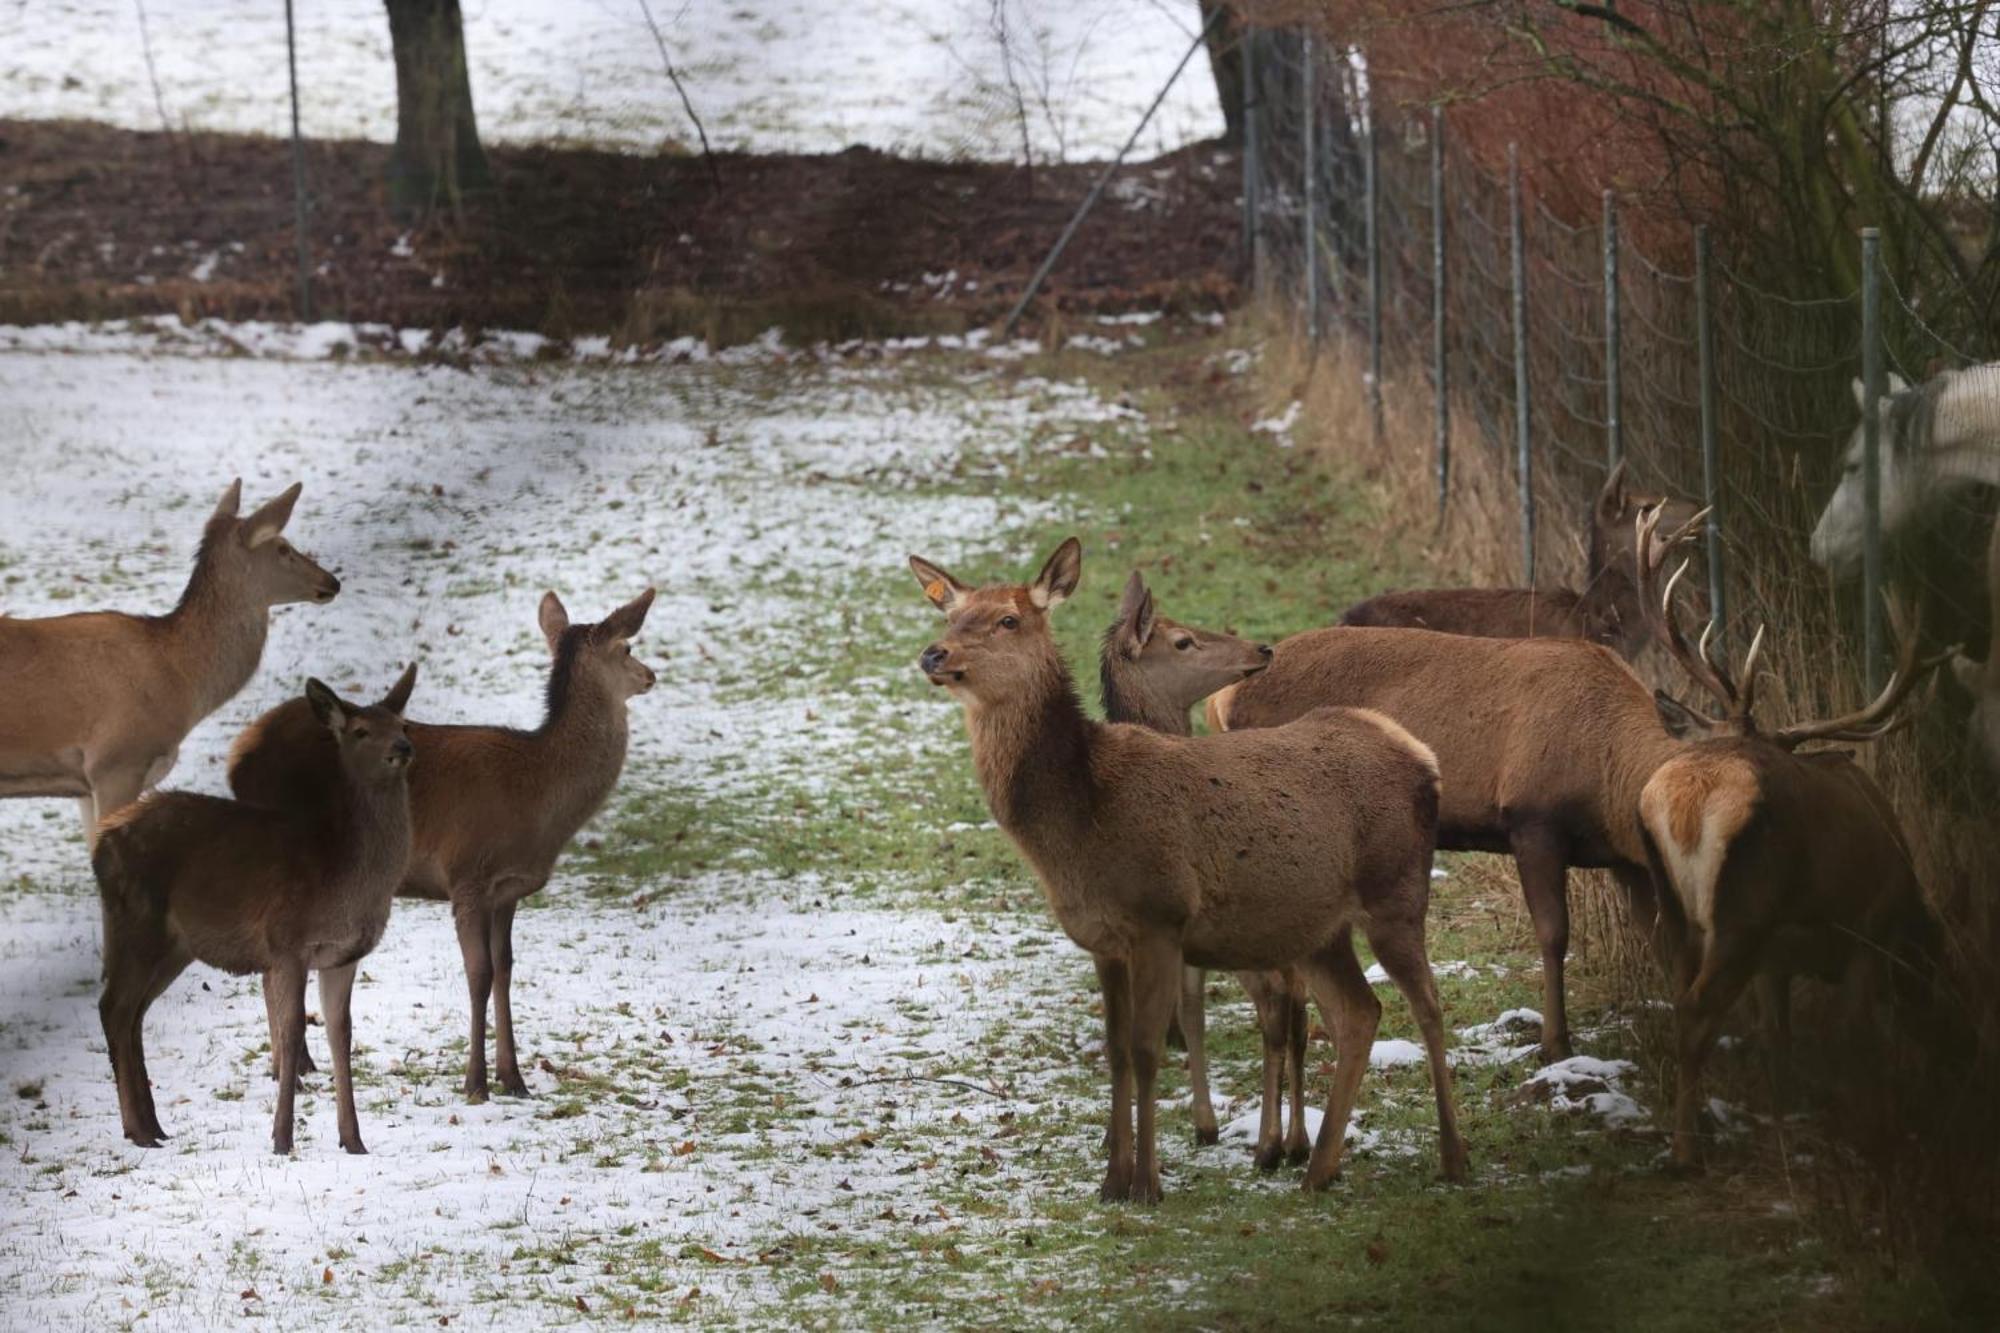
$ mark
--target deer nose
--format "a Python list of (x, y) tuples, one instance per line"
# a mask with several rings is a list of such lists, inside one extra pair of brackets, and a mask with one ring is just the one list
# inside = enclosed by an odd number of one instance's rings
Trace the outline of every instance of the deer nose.
[(940, 673), (948, 656), (948, 649), (934, 643), (925, 649), (919, 659), (920, 668), (925, 674), (934, 676)]
[(1263, 659), (1268, 661), (1274, 657), (1274, 650), (1272, 646), (1268, 644), (1258, 644), (1256, 650), (1259, 656)]
[(326, 585), (319, 595), (320, 601), (330, 601), (341, 591), (342, 585), (338, 577), (328, 574)]
[(406, 737), (397, 739), (391, 746), (391, 754), (398, 762), (407, 762), (413, 757), (414, 747)]

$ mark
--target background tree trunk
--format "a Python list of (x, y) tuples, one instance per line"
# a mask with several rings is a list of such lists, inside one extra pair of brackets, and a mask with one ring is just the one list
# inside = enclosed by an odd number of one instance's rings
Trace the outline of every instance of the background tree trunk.
[(393, 214), (405, 220), (425, 217), (444, 203), (456, 209), (466, 195), (491, 186), (490, 169), (478, 137), (469, 83), (461, 10), (458, 0), (385, 0), (390, 26), (397, 82), (398, 130), (389, 168), (390, 203)]
[(1198, 0), (1202, 20), (1205, 25), (1216, 10), (1225, 11), (1221, 20), (1207, 33), (1206, 46), (1226, 125), (1224, 142), (1231, 147), (1242, 144), (1244, 83), (1240, 27), (1230, 13), (1228, 0)]

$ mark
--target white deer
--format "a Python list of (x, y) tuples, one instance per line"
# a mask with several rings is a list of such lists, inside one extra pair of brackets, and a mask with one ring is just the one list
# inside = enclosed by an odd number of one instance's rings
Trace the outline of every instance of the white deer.
[[(1953, 489), (1974, 484), (2000, 485), (2000, 362), (1944, 371), (1914, 388), (1892, 373), (1879, 406), (1881, 430), (1878, 455), (1881, 524), (1884, 535), (1892, 535), (1913, 523), (1934, 500)], [(1845, 453), (1842, 478), (1818, 521), (1810, 542), (1813, 560), (1837, 574), (1851, 573), (1861, 562), (1866, 527), (1863, 426), (1857, 425)], [(1861, 381), (1853, 381), (1857, 404), (1865, 404)]]

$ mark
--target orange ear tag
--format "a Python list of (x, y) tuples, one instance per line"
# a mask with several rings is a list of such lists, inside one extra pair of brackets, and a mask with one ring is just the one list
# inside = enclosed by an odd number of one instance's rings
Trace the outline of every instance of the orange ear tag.
[(942, 600), (945, 590), (945, 584), (940, 580), (935, 580), (928, 584), (925, 589), (927, 597), (935, 602)]

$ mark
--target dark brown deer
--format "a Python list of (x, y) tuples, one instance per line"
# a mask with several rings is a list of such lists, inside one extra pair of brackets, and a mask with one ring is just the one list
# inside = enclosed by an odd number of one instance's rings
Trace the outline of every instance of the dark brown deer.
[(1396, 720), (1437, 754), (1443, 785), (1439, 847), (1513, 854), (1539, 943), (1544, 973), (1542, 1057), (1553, 1062), (1571, 1054), (1563, 980), (1569, 930), (1566, 887), (1569, 868), (1608, 868), (1619, 881), (1640, 920), (1652, 920), (1652, 887), (1635, 813), (1640, 791), (1655, 769), (1687, 744), (1682, 734), (1707, 734), (1700, 718), (1661, 695), (1657, 699), (1615, 652), (1575, 639), (1493, 639), (1414, 629), (1336, 627), (1299, 633), (1278, 643), (1270, 669), (1209, 698), (1210, 729), (1232, 731), (1279, 725), (1329, 705), (1374, 709)]
[(1764, 992), (1767, 1023), (1780, 1044), (1788, 1031), (1790, 978), (1801, 970), (1834, 982), (1846, 978), (1863, 999), (1881, 991), (1875, 980), (1886, 968), (1901, 995), (1920, 999), (1937, 960), (1941, 931), (1925, 900), (1891, 802), (1846, 751), (1795, 752), (1811, 741), (1868, 741), (1893, 727), (1895, 709), (1936, 662), (1918, 664), (1916, 627), (1903, 635), (1898, 666), (1874, 701), (1849, 715), (1764, 731), (1753, 714), (1763, 630), (1757, 632), (1740, 673), (1733, 674), (1709, 652), (1708, 636), (1691, 648), (1677, 623), (1671, 580), (1657, 605), (1660, 636), (1675, 661), (1722, 705), (1722, 714), (1704, 719), (1717, 735), (1685, 747), (1651, 774), (1637, 802), (1661, 915), (1653, 936), (1675, 994), (1678, 1066), (1672, 1160), (1682, 1170), (1698, 1166), (1696, 1137), (1700, 1075), (1727, 1013), (1753, 978)]
[(161, 617), (94, 611), (47, 618), (0, 617), (0, 686), (7, 698), (0, 712), (0, 797), (72, 797), (79, 803), (87, 838), (94, 841), (100, 821), (164, 779), (177, 760), (180, 744), (196, 724), (236, 694), (255, 672), (265, 645), (271, 608), (296, 601), (328, 602), (339, 592), (340, 581), (281, 537), (302, 488), (296, 484), (244, 519), (238, 517), (241, 481), (232, 482), (206, 523), (192, 573), (177, 607)]
[(1631, 661), (1649, 642), (1648, 618), (1638, 596), (1635, 521), (1642, 512), (1662, 512), (1669, 532), (1686, 523), (1694, 507), (1661, 494), (1636, 492), (1625, 483), (1625, 462), (1616, 464), (1591, 506), (1584, 589), (1464, 588), (1388, 592), (1358, 603), (1342, 614), (1343, 626), (1426, 628), (1447, 633), (1502, 638), (1578, 638), (1605, 645)]
[(1987, 578), (1987, 594), (1991, 605), (1989, 641), (1984, 660), (1976, 660), (1963, 652), (1955, 653), (1952, 662), (1953, 670), (1960, 684), (1975, 701), (1971, 727), (1980, 752), (1995, 773), (2000, 773), (2000, 519), (1996, 519), (1989, 542)]
[(947, 621), (945, 635), (920, 654), (922, 672), (963, 704), (978, 779), (994, 816), (1034, 869), (1061, 928), (1094, 958), (1102, 991), (1112, 1088), (1108, 1167), (1099, 1197), (1153, 1202), (1160, 1197), (1155, 1134), (1155, 1086), (1165, 1031), (1177, 1004), (1185, 964), (1253, 971), (1297, 964), (1336, 1036), (1339, 1062), (1326, 1114), (1305, 1176), (1306, 1189), (1324, 1188), (1337, 1174), (1347, 1124), (1378, 1026), (1380, 1008), (1353, 952), (1352, 929), (1359, 925), (1413, 1006), (1431, 1059), (1444, 1173), (1462, 1179), (1467, 1159), (1455, 1122), (1441, 1016), (1423, 942), (1437, 795), (1436, 770), (1425, 748), (1388, 719), (1360, 710), (1324, 710), (1285, 728), (1236, 736), (1183, 738), (1087, 719), (1049, 628), (1048, 613), (1075, 591), (1082, 551), (1073, 537), (1061, 545), (1031, 584), (970, 587), (932, 563), (911, 556), (910, 568)]
[[(627, 701), (655, 684), (655, 674), (629, 651), (655, 596), (651, 588), (598, 623), (573, 625), (555, 592), (544, 594), (538, 617), (552, 657), (544, 722), (537, 729), (409, 723), (409, 734), (424, 758), (411, 779), (413, 849), (402, 895), (450, 901), (466, 972), (471, 1014), (465, 1096), (483, 1102), (489, 1094), (486, 1036), (488, 1002), (492, 1005), (499, 1083), (508, 1094), (528, 1096), (518, 1057), (511, 1011), (512, 931), (518, 903), (544, 886), (563, 850), (608, 797), (623, 767), (628, 743)], [(304, 808), (323, 798), (334, 756), (296, 700), (267, 713), (244, 732), (232, 753), (228, 778), (233, 792), (243, 800), (281, 808)]]
[[(1106, 721), (1130, 723), (1170, 735), (1190, 736), (1189, 711), (1215, 691), (1267, 668), (1273, 650), (1230, 635), (1197, 629), (1161, 616), (1140, 573), (1130, 574), (1116, 619), (1107, 631), (1101, 649), (1101, 695)], [(1237, 974), (1255, 1007), (1263, 1043), (1263, 1093), (1254, 1161), (1268, 1171), (1285, 1161), (1304, 1162), (1312, 1148), (1305, 1128), (1303, 1076), (1308, 1030), (1304, 982), (1292, 969)], [(1189, 1060), (1191, 1112), (1198, 1144), (1214, 1144), (1220, 1136), (1208, 1080), (1205, 1044), (1205, 970), (1185, 968), (1179, 1014)], [(1291, 1105), (1290, 1130), (1285, 1133), (1280, 1112), (1287, 1070)]]
[(293, 1149), (296, 1055), (303, 1043), (306, 974), (317, 970), (336, 1083), (340, 1145), (349, 1153), (363, 1153), (352, 1089), (350, 1000), (356, 967), (380, 940), (411, 851), (407, 775), (413, 752), (400, 715), (415, 679), (412, 668), (379, 704), (364, 707), (344, 702), (318, 680), (308, 680), (303, 704), (338, 758), (329, 800), (318, 809), (269, 810), (238, 801), (177, 791), (153, 794), (109, 817), (103, 825), (92, 859), (103, 907), (105, 988), (99, 1005), (127, 1139), (154, 1148), (167, 1137), (157, 1118), (143, 1051), (143, 1019), (152, 1002), (194, 960), (237, 974), (261, 973), (280, 1071), (271, 1143), (280, 1155)]

